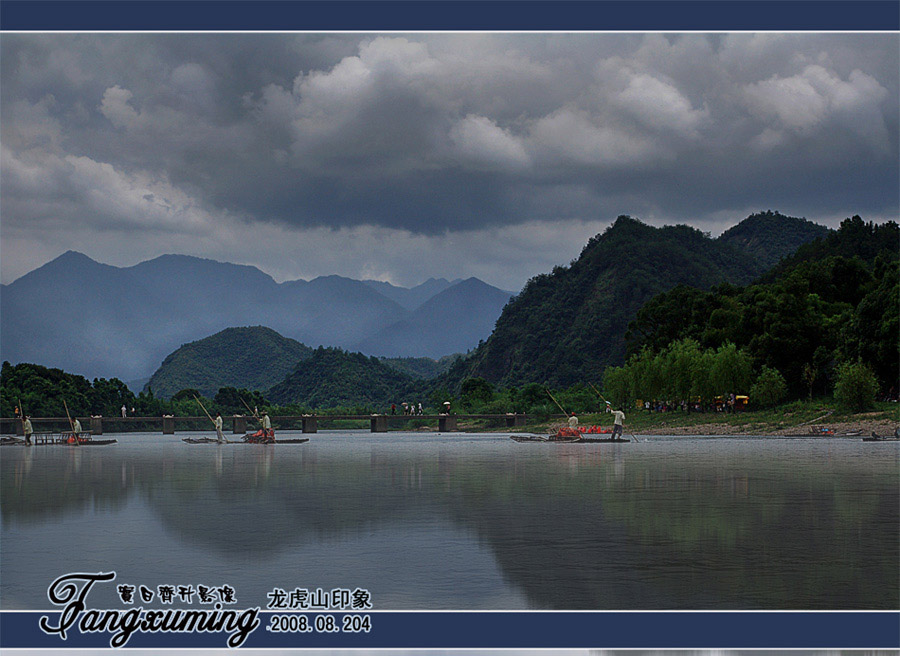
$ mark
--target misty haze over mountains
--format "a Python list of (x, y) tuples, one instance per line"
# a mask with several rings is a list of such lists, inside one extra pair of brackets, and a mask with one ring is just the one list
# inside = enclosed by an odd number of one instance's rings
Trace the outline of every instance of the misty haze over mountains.
[(167, 355), (186, 342), (201, 339), (229, 327), (263, 325), (310, 346), (336, 346), (373, 355), (435, 357), (468, 350), (489, 336), (495, 321), (512, 294), (471, 278), (464, 280), (431, 279), (410, 289), (370, 280), (358, 281), (336, 275), (278, 283), (257, 268), (180, 255), (165, 255), (124, 269), (99, 263), (82, 254), (70, 251), (0, 289), (0, 359), (12, 362), (33, 362), (92, 377), (116, 377), (126, 381), (151, 375)]

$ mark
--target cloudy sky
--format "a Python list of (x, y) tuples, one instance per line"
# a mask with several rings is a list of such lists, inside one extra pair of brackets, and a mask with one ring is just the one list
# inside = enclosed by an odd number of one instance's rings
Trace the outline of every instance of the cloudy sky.
[(586, 241), (624, 213), (656, 225), (684, 222), (716, 234), (755, 211), (773, 209), (833, 226), (852, 213), (877, 221), (898, 215), (898, 51), (898, 34), (43, 34), (4, 34), (0, 43), (0, 272), (4, 284), (72, 248), (108, 264), (127, 266), (164, 253), (181, 253), (258, 266), (279, 281), (335, 274), (415, 285), (431, 277), (474, 277), (516, 291), (527, 278), (575, 258)]

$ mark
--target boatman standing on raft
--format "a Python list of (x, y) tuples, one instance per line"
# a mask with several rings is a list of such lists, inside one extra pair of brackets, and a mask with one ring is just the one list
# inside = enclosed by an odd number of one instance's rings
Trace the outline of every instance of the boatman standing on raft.
[(274, 441), (274, 434), (271, 427), (271, 422), (266, 410), (263, 410), (261, 417), (261, 421), (263, 432), (263, 440), (265, 441), (270, 440)]
[(611, 412), (614, 416), (614, 426), (611, 439), (614, 440), (621, 439), (625, 417), (624, 413), (621, 409), (613, 411), (608, 405), (607, 412)]
[(72, 433), (66, 441), (69, 444), (79, 444), (79, 436), (82, 431), (81, 425), (77, 418), (78, 417), (73, 418), (71, 423)]
[(223, 420), (220, 412), (217, 412), (216, 419), (215, 417), (214, 423), (217, 435), (217, 442), (221, 444), (226, 442), (224, 437), (222, 429), (223, 425)]
[(573, 411), (568, 419), (568, 426), (572, 429), (576, 429), (578, 425), (579, 421), (577, 417)]
[(28, 446), (32, 445), (32, 441), (31, 438), (33, 433), (33, 429), (32, 425), (30, 421), (30, 416), (26, 416), (23, 423), (23, 432), (25, 440), (25, 444)]

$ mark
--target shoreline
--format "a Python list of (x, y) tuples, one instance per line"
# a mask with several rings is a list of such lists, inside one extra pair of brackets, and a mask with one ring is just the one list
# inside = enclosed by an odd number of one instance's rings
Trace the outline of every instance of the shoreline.
[[(645, 420), (629, 424), (627, 417), (624, 428), (625, 434), (646, 435), (691, 436), (733, 436), (812, 437), (820, 436), (818, 428), (825, 428), (833, 432), (820, 435), (826, 437), (868, 437), (874, 432), (881, 436), (892, 435), (900, 422), (882, 417), (872, 417), (870, 413), (860, 414), (858, 419), (843, 417), (839, 420), (829, 421), (827, 416), (810, 421), (795, 423), (766, 421), (750, 416), (746, 421), (739, 424), (722, 421), (711, 421), (699, 423), (681, 423), (685, 416), (658, 417), (659, 421), (651, 423)], [(561, 422), (554, 422), (529, 428), (526, 432), (541, 433), (553, 433), (567, 425)], [(594, 425), (589, 418), (579, 425), (586, 426)], [(602, 428), (611, 428), (611, 424), (601, 423)], [(847, 435), (856, 431), (856, 435)]]
[[(811, 427), (797, 426), (772, 428), (755, 425), (737, 426), (721, 423), (709, 423), (686, 426), (654, 427), (631, 431), (636, 434), (649, 435), (714, 436), (749, 435), (791, 437), (818, 436)], [(822, 434), (821, 437), (862, 437), (869, 436), (873, 431), (881, 435), (893, 435), (896, 426), (893, 422), (882, 420), (868, 421), (854, 421), (832, 422), (823, 425), (832, 430), (834, 434)], [(854, 431), (859, 431), (859, 435), (846, 435)]]

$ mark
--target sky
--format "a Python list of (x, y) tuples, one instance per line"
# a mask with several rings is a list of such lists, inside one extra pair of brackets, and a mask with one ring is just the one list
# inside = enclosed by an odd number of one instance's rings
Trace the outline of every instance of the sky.
[(170, 252), (256, 266), (279, 281), (335, 274), (413, 287), (430, 277), (476, 278), (515, 292), (528, 278), (576, 258), (586, 242), (624, 213), (654, 225), (685, 223), (715, 235), (755, 212), (771, 209), (833, 227), (855, 213), (868, 220), (896, 219), (900, 210), (898, 151), (900, 34), (723, 34), (89, 34), (3, 34), (0, 44), (0, 280), (9, 283), (70, 249), (115, 266), (128, 266)]

